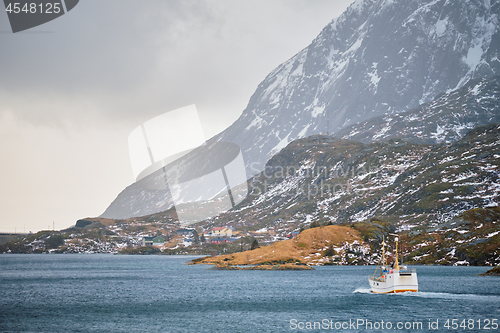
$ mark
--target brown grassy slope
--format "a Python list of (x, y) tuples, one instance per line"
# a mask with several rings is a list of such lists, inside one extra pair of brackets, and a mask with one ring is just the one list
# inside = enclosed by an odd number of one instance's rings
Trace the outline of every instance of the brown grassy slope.
[(277, 242), (265, 247), (262, 247), (254, 250), (213, 257), (207, 257), (194, 260), (193, 263), (203, 264), (228, 265), (254, 265), (268, 263), (278, 264), (286, 262), (307, 263), (312, 263), (314, 259), (323, 256), (324, 251), (331, 245), (335, 247), (340, 247), (343, 243), (356, 241), (363, 243), (358, 231), (346, 226), (331, 225), (327, 226), (309, 229), (305, 230), (293, 239)]

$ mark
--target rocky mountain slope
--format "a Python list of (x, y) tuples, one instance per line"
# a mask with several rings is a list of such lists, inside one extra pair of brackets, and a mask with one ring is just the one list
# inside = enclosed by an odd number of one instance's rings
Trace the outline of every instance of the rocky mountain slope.
[(416, 144), (398, 140), (368, 144), (345, 140), (339, 140), (324, 136), (315, 136), (294, 141), (268, 162), (265, 170), (250, 181), (251, 194), (234, 210), (221, 214), (209, 222), (216, 224), (230, 224), (236, 227), (251, 226), (256, 229), (269, 228), (279, 229), (292, 226), (298, 228), (310, 222), (326, 223), (331, 221), (336, 224), (366, 220), (375, 217), (396, 223), (401, 231), (419, 226), (431, 227), (451, 219), (469, 209), (488, 206), (497, 206), (500, 199), (500, 181), (499, 177), (500, 157), (500, 125), (489, 125), (477, 128), (455, 143), (435, 145)]
[(489, 208), (478, 208), (467, 211), (454, 218), (431, 229), (423, 230), (415, 230), (402, 238), (405, 247), (404, 252), (406, 260), (415, 263), (420, 264), (491, 265), (500, 265), (500, 208), (497, 206)]
[(489, 124), (500, 123), (500, 75), (487, 79), (475, 79), (470, 81), (462, 88), (440, 95), (433, 100), (409, 111), (395, 115), (388, 115), (376, 117), (340, 130), (335, 135), (340, 138), (353, 140), (367, 143), (392, 139), (402, 139), (406, 141), (417, 143), (450, 143), (458, 140), (475, 127)]
[[(212, 140), (235, 143), (243, 150), (248, 177), (260, 173), (269, 159), (293, 140), (315, 134), (336, 132), (345, 127), (377, 116), (404, 112), (430, 101), (440, 93), (460, 88), (470, 79), (491, 77), (500, 74), (500, 35), (499, 22), (500, 2), (475, 0), (467, 1), (426, 0), (420, 1), (391, 0), (357, 0), (341, 16), (335, 19), (304, 49), (270, 73), (257, 88), (240, 118), (232, 125)], [(133, 183), (121, 193), (101, 216), (113, 218), (125, 218), (159, 212), (173, 205), (168, 191), (149, 190)], [(470, 128), (483, 124), (474, 122), (472, 118), (463, 126)]]

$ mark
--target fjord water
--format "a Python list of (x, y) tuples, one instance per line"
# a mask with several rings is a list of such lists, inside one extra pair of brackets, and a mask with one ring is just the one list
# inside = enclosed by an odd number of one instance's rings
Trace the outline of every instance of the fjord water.
[[(479, 276), (487, 267), (457, 267), (417, 266), (420, 292), (391, 295), (377, 295), (369, 292), (367, 278), (375, 271), (373, 266), (336, 266), (320, 267), (312, 271), (225, 271), (212, 269), (208, 266), (192, 266), (185, 263), (195, 257), (181, 256), (135, 256), (75, 254), (71, 255), (0, 255), (0, 332), (280, 332), (309, 331), (378, 332), (389, 331), (386, 323), (391, 322), (393, 332), (441, 332), (445, 331), (478, 332), (500, 332), (491, 325), (491, 319), (500, 320), (500, 278)], [(315, 330), (307, 329), (308, 323), (321, 322), (323, 327)], [(463, 319), (471, 319), (466, 328), (459, 327)], [(398, 322), (406, 324), (407, 329), (395, 329)], [(421, 322), (423, 326), (408, 327), (408, 323)], [(456, 330), (451, 325), (451, 319), (458, 319)], [(353, 324), (363, 320), (365, 324), (354, 328)], [(436, 324), (438, 329), (429, 329), (429, 322)], [(450, 328), (443, 326), (449, 318)], [(489, 329), (484, 329), (484, 323), (489, 322)]]

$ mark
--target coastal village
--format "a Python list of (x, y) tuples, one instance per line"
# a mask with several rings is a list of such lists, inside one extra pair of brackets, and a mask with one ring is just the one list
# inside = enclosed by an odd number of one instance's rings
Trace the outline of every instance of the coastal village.
[(202, 228), (198, 228), (202, 234), (195, 228), (183, 228), (176, 230), (172, 236), (168, 235), (144, 236), (141, 243), (142, 246), (154, 246), (160, 248), (161, 250), (170, 249), (174, 249), (184, 247), (188, 247), (197, 244), (202, 244), (206, 243), (215, 244), (222, 244), (226, 243), (229, 244), (235, 242), (242, 237), (239, 236), (240, 232), (228, 227), (216, 227), (207, 231)]
[(251, 248), (253, 241), (262, 246), (297, 236), (300, 231), (296, 230), (262, 228), (254, 231), (250, 230), (238, 230), (230, 226), (219, 227), (183, 226), (177, 220), (163, 217), (156, 219), (151, 217), (147, 219), (139, 219), (117, 220), (101, 218), (91, 218), (78, 220), (74, 226), (61, 231), (49, 230), (41, 231), (35, 234), (18, 235), (6, 239), (0, 246), (0, 252), (13, 253), (127, 253), (134, 254), (142, 248), (151, 248), (158, 252), (164, 252), (170, 254), (203, 254), (203, 248), (211, 254), (220, 254), (237, 250), (247, 250)]
[[(299, 231), (289, 230), (277, 230), (262, 228), (254, 231), (250, 230), (237, 230), (232, 226), (214, 227), (192, 226), (184, 226), (177, 223), (163, 225), (159, 228), (158, 223), (137, 220), (126, 224), (118, 223), (106, 227), (110, 232), (105, 243), (104, 248), (113, 248), (115, 253), (123, 252), (132, 254), (144, 247), (152, 247), (161, 252), (172, 254), (194, 254), (203, 253), (205, 248), (210, 254), (219, 254), (250, 249), (253, 242), (263, 246), (298, 235)], [(66, 241), (65, 245), (76, 250), (75, 252), (81, 252), (81, 238), (75, 236), (72, 241)], [(100, 252), (99, 248), (86, 250), (89, 253)], [(100, 222), (92, 222), (97, 226), (106, 222), (103, 218)]]

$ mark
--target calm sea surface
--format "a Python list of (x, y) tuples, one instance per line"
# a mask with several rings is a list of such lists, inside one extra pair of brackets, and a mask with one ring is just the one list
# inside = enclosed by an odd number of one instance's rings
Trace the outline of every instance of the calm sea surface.
[(0, 332), (326, 332), (500, 332), (500, 278), (477, 276), (488, 269), (484, 267), (417, 267), (420, 292), (391, 295), (376, 295), (369, 292), (367, 279), (375, 269), (369, 266), (320, 267), (313, 271), (224, 271), (209, 269), (209, 266), (189, 266), (184, 263), (194, 257), (184, 256), (131, 256), (82, 254), (78, 255), (0, 255)]

